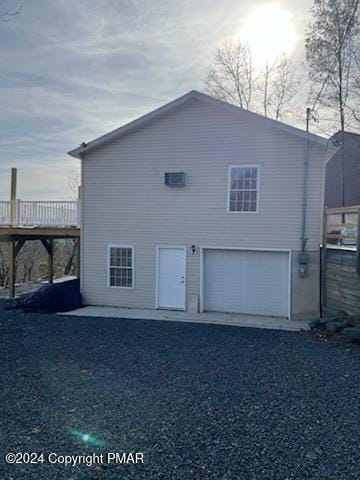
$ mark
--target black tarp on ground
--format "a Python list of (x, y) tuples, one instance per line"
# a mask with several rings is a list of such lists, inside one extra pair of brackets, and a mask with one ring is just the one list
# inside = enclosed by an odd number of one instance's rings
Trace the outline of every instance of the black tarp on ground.
[(26, 312), (31, 312), (52, 313), (69, 311), (80, 307), (81, 305), (80, 284), (78, 279), (75, 279), (60, 283), (44, 286), (32, 294), (25, 295), (20, 298), (13, 301), (5, 307), (8, 309), (20, 309)]

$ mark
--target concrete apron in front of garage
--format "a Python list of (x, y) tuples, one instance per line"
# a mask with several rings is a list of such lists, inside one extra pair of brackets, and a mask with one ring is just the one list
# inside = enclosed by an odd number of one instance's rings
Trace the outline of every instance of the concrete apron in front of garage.
[(309, 330), (308, 321), (294, 321), (283, 318), (272, 317), (242, 314), (226, 313), (208, 312), (192, 314), (180, 311), (157, 310), (139, 309), (112, 307), (86, 306), (70, 312), (62, 313), (64, 315), (85, 316), (94, 317), (106, 317), (128, 319), (141, 319), (186, 322), (226, 325), (230, 326), (249, 327), (268, 329), (294, 331)]

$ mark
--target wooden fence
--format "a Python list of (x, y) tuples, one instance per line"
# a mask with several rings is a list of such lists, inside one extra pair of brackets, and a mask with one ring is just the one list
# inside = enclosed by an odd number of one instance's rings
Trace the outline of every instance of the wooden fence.
[(336, 315), (337, 312), (344, 311), (351, 315), (360, 315), (360, 206), (352, 206), (350, 207), (325, 209), (323, 230), (321, 276), (321, 301), (324, 315)]
[(356, 251), (347, 249), (336, 249), (328, 248), (326, 252), (326, 265), (324, 279), (324, 289), (325, 297), (323, 300), (323, 310), (326, 315), (335, 315), (340, 311), (344, 311), (351, 315), (360, 315), (360, 278), (357, 267)]

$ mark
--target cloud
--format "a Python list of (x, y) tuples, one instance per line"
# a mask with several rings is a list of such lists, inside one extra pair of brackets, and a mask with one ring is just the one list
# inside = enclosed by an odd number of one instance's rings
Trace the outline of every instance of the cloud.
[(18, 167), (21, 181), (21, 197), (30, 199), (43, 198), (45, 194), (51, 199), (70, 197), (65, 178), (79, 164), (65, 153), (80, 143), (96, 137), (194, 88), (202, 89), (202, 81), (213, 51), (225, 37), (237, 31), (242, 19), (253, 6), (253, 1), (219, 0), (151, 0), (59, 0), (55, 2), (23, 0), (21, 13), (9, 22), (0, 25), (0, 61), (2, 66), (0, 76), (0, 199), (6, 197), (8, 185), (7, 173), (12, 165)]

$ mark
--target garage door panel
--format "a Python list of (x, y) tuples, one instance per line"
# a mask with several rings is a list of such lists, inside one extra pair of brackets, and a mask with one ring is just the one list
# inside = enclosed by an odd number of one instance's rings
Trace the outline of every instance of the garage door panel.
[(285, 252), (267, 252), (253, 251), (209, 249), (204, 251), (204, 309), (210, 311), (218, 311), (279, 316), (288, 316), (289, 289), (289, 254)]

